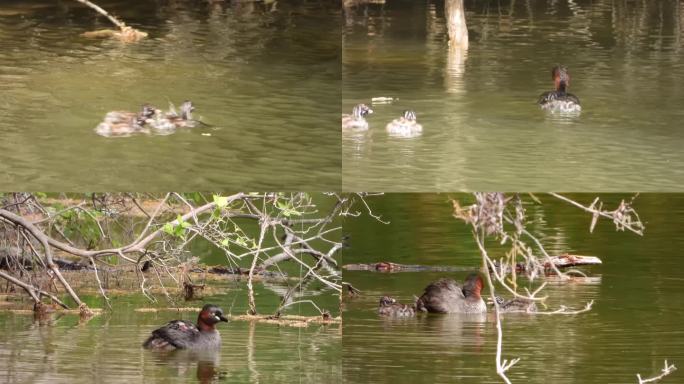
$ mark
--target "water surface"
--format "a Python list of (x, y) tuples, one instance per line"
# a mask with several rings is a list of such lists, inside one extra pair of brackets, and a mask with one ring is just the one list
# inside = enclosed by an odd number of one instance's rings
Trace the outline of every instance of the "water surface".
[[(375, 113), (369, 117), (370, 133), (343, 135), (343, 188), (347, 190), (420, 191), (481, 190), (678, 191), (684, 180), (684, 137), (681, 133), (684, 97), (683, 30), (680, 20), (684, 5), (677, 1), (622, 2), (606, 1), (499, 1), (464, 1), (471, 48), (465, 53), (448, 54), (442, 1), (387, 1), (386, 5), (359, 6), (346, 12), (343, 33), (343, 110), (348, 111), (358, 102), (369, 102), (372, 97), (397, 97), (393, 104), (372, 105)], [(560, 62), (568, 67), (572, 78), (570, 90), (580, 98), (584, 110), (579, 117), (545, 115), (536, 104), (537, 96), (553, 87), (549, 69)], [(411, 139), (389, 138), (383, 127), (406, 109), (414, 109), (424, 129), (423, 136)]]

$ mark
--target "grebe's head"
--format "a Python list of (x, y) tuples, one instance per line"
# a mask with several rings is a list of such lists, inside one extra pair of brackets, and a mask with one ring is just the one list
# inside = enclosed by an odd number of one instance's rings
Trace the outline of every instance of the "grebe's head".
[(214, 329), (214, 324), (221, 322), (228, 322), (228, 319), (223, 316), (223, 311), (218, 306), (211, 304), (206, 304), (202, 309), (198, 317), (198, 325), (201, 329), (206, 330), (210, 330)]
[(155, 115), (155, 111), (156, 111), (154, 106), (148, 104), (144, 104), (142, 107), (141, 111), (140, 111), (135, 119), (135, 123), (139, 125), (144, 125), (146, 120), (153, 117)]
[(493, 302), (492, 300), (489, 296), (487, 299), (487, 304), (490, 305), (494, 305), (494, 301), (495, 302), (500, 306), (501, 306), (505, 303), (505, 299), (502, 297), (498, 295), (496, 295), (495, 294)]
[(472, 297), (479, 299), (481, 292), (483, 288), (484, 284), (482, 277), (479, 273), (471, 273), (466, 279), (462, 289), (465, 297), (467, 298)]
[(396, 301), (394, 298), (387, 296), (383, 296), (380, 300), (380, 306), (389, 306), (397, 302)]
[(409, 120), (407, 121), (415, 122), (417, 118), (416, 115), (416, 113), (412, 110), (405, 110), (403, 114), (404, 119)]
[(149, 104), (144, 104), (142, 107), (141, 113), (140, 113), (142, 117), (147, 118), (151, 118), (155, 113), (155, 107)]
[(359, 104), (355, 106), (354, 106), (352, 111), (352, 115), (355, 117), (360, 118), (373, 113), (373, 110), (366, 105), (364, 104)]
[(181, 118), (184, 120), (192, 120), (192, 113), (195, 109), (191, 101), (187, 100), (182, 103), (180, 107), (181, 114)]
[(554, 81), (556, 91), (565, 91), (566, 88), (569, 87), (570, 79), (569, 73), (567, 72), (567, 68), (561, 65), (556, 65), (552, 70), (552, 77)]

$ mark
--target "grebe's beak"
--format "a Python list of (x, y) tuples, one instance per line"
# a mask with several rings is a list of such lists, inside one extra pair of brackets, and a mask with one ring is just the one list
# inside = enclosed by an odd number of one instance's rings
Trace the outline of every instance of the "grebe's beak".
[(228, 319), (222, 315), (217, 315), (217, 316), (219, 320), (219, 321), (228, 322)]

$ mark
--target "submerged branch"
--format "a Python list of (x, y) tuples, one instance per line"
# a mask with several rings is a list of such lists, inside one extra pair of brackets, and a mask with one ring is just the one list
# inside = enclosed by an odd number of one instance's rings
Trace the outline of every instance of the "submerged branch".
[(582, 313), (587, 312), (591, 310), (594, 303), (594, 301), (592, 300), (587, 303), (583, 309), (575, 310), (569, 309), (563, 305), (560, 306), (560, 308), (554, 311), (537, 311), (533, 314), (548, 315), (554, 315), (558, 314), (573, 315)]
[(661, 374), (650, 378), (642, 379), (640, 375), (641, 374), (637, 374), (638, 382), (638, 384), (641, 384), (655, 382), (660, 380), (666, 376), (672, 373), (677, 369), (675, 365), (673, 364), (669, 365), (666, 359), (664, 362), (664, 367), (661, 371)]

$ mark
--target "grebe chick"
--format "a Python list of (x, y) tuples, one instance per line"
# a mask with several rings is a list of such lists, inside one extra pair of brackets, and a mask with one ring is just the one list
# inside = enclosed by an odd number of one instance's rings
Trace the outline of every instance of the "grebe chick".
[(363, 131), (368, 130), (369, 126), (367, 120), (366, 122), (365, 116), (373, 113), (373, 110), (364, 104), (359, 104), (354, 106), (352, 110), (352, 114), (342, 114), (342, 129), (348, 130), (352, 130)]
[(387, 124), (386, 130), (389, 134), (393, 136), (404, 137), (413, 137), (417, 136), (421, 134), (423, 129), (421, 124), (417, 123), (416, 119), (417, 119), (415, 111), (410, 110), (406, 110), (401, 117), (398, 118)]

